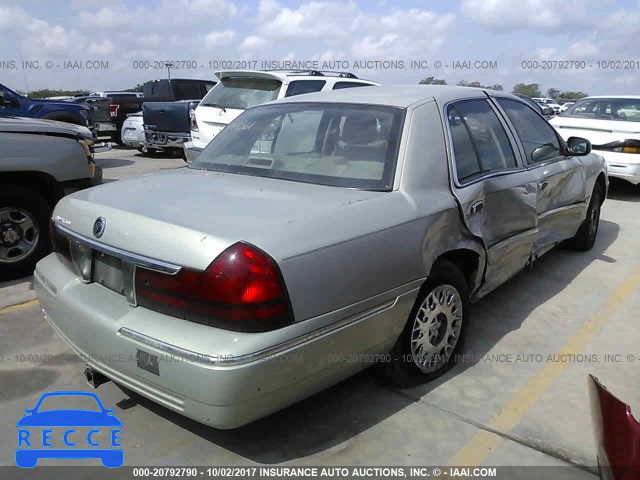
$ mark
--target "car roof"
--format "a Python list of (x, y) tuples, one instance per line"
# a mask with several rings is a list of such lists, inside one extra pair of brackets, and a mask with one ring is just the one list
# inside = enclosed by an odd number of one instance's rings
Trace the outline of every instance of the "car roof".
[(222, 70), (214, 73), (219, 79), (235, 77), (250, 77), (268, 79), (275, 79), (283, 82), (294, 80), (327, 80), (331, 79), (338, 83), (338, 81), (368, 83), (374, 85), (380, 85), (376, 82), (360, 78), (349, 72), (318, 70)]
[(594, 96), (590, 96), (584, 97), (580, 99), (578, 100), (590, 99), (633, 99), (635, 100), (640, 99), (640, 95), (598, 95)]
[(493, 97), (504, 97), (522, 101), (516, 96), (502, 92), (480, 88), (439, 85), (396, 85), (392, 86), (381, 86), (374, 88), (354, 88), (319, 92), (289, 97), (274, 101), (279, 103), (286, 102), (290, 103), (311, 102), (326, 102), (372, 104), (383, 105), (404, 108), (427, 101), (434, 100), (442, 104), (464, 98), (486, 98), (488, 94)]

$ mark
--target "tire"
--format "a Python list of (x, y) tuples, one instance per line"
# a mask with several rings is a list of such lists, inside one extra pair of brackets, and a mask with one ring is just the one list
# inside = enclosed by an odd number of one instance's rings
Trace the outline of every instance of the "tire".
[(0, 279), (11, 279), (32, 274), (35, 268), (36, 263), (50, 251), (50, 243), (48, 225), (53, 208), (51, 204), (35, 191), (25, 187), (12, 185), (0, 185), (0, 246), (6, 247), (0, 250)]
[(601, 206), (604, 193), (600, 185), (596, 185), (592, 195), (585, 219), (578, 230), (575, 236), (567, 241), (567, 246), (578, 251), (588, 251), (593, 248), (596, 238), (598, 230)]
[(111, 134), (111, 140), (115, 143), (121, 146), (124, 146), (121, 135), (121, 132), (115, 132)]
[[(452, 263), (446, 260), (439, 260), (433, 267), (430, 275), (420, 292), (402, 333), (390, 353), (389, 361), (376, 365), (376, 375), (382, 380), (397, 388), (407, 388), (430, 381), (444, 374), (453, 367), (464, 344), (469, 316), (469, 296), (467, 283), (459, 269)], [(449, 334), (449, 348), (433, 353), (438, 349), (424, 350), (424, 344), (420, 342), (425, 333), (430, 336), (426, 341), (430, 345), (445, 346), (447, 339), (447, 333), (453, 333), (457, 331), (456, 340)], [(420, 325), (432, 327), (423, 333), (420, 329)], [(445, 310), (429, 318), (429, 314), (441, 309)], [(454, 308), (446, 308), (447, 297)], [(430, 313), (423, 309), (431, 304)]]

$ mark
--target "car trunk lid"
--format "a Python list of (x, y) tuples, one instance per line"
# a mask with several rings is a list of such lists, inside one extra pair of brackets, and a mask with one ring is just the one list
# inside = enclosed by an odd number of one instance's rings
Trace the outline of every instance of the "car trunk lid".
[[(183, 168), (178, 170), (121, 181), (78, 192), (63, 199), (56, 208), (54, 215), (60, 225), (88, 239), (131, 253), (191, 268), (204, 269), (224, 250), (238, 241), (245, 241), (267, 250), (275, 258), (295, 251), (295, 239), (290, 237), (300, 223), (352, 204), (385, 194), (381, 192), (364, 191), (257, 177)], [(94, 234), (94, 224), (101, 216), (107, 224), (99, 239)]]

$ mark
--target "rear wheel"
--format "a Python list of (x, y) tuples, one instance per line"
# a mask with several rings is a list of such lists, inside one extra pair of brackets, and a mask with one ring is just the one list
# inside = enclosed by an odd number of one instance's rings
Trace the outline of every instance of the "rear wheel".
[(121, 133), (116, 131), (111, 134), (111, 140), (115, 143), (122, 146), (124, 144), (122, 140)]
[(587, 212), (586, 218), (578, 230), (575, 236), (566, 243), (571, 248), (581, 251), (587, 251), (592, 249), (594, 245), (598, 230), (600, 217), (601, 206), (604, 194), (601, 185), (596, 185), (593, 192)]
[(49, 250), (48, 222), (52, 211), (51, 205), (35, 191), (25, 187), (9, 185), (1, 185), (0, 190), (0, 265), (1, 277), (14, 278), (32, 273), (36, 264)]
[(440, 259), (434, 266), (428, 280), (422, 288), (401, 335), (390, 354), (390, 361), (378, 365), (377, 375), (388, 383), (401, 388), (411, 387), (434, 379), (445, 373), (455, 365), (458, 355), (464, 343), (469, 303), (468, 288), (463, 275), (453, 263)]

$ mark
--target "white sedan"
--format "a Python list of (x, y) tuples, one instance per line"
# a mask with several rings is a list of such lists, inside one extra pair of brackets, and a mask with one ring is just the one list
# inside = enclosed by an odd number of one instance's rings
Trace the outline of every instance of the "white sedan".
[(594, 151), (600, 154), (605, 158), (610, 176), (624, 179), (636, 185), (640, 184), (640, 96), (595, 96), (584, 98), (578, 101), (568, 109), (550, 121), (564, 139), (574, 136), (580, 136), (590, 140)]

